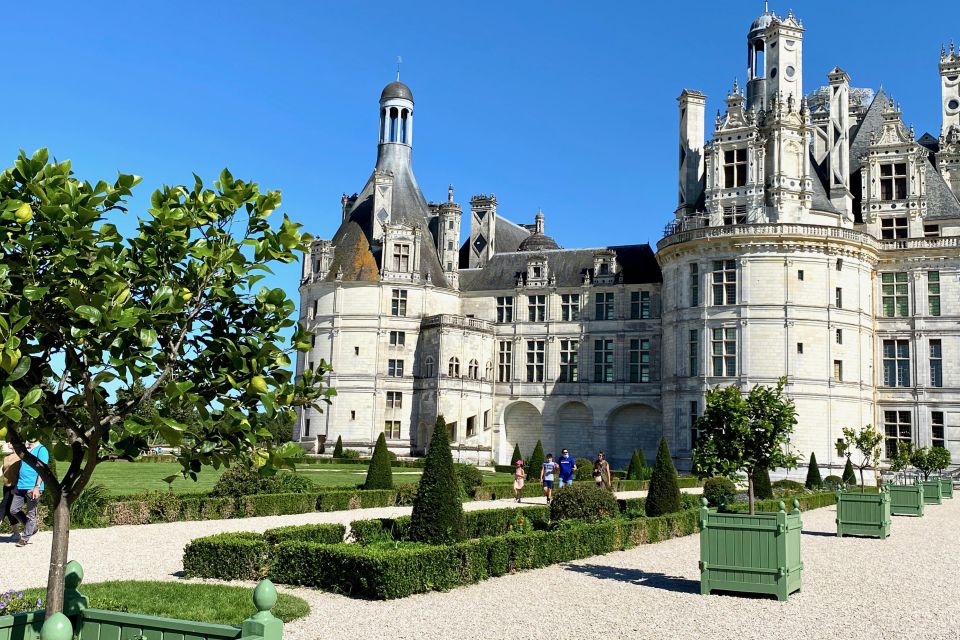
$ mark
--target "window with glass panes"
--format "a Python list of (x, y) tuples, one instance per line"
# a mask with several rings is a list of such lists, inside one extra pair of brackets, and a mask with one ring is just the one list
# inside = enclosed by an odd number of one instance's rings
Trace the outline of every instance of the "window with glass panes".
[(697, 428), (697, 422), (699, 415), (698, 416), (699, 409), (697, 401), (690, 401), (689, 406), (689, 412), (690, 420), (689, 424), (690, 436), (690, 445), (691, 451), (695, 450), (698, 443), (699, 431)]
[(595, 320), (611, 320), (615, 319), (614, 302), (614, 293), (610, 292), (606, 293), (595, 293)]
[(732, 260), (719, 260), (713, 262), (712, 281), (713, 301), (713, 305), (736, 304), (737, 286), (736, 261)]
[(940, 237), (940, 226), (937, 224), (925, 224), (923, 228), (924, 228), (924, 237)]
[(402, 377), (404, 369), (404, 361), (401, 359), (388, 359), (388, 363), (387, 374), (388, 377)]
[(560, 368), (559, 381), (564, 382), (579, 382), (578, 359), (579, 341), (571, 339), (560, 339)]
[(395, 244), (393, 248), (393, 271), (404, 272), (409, 271), (410, 253), (410, 245), (404, 244)]
[(909, 340), (883, 340), (883, 385), (889, 387), (905, 387), (910, 386), (910, 371)]
[(509, 382), (512, 378), (512, 341), (499, 341), (498, 346), (498, 382)]
[(893, 218), (885, 218), (881, 219), (881, 238), (885, 240), (904, 239), (908, 237), (908, 223), (906, 217), (895, 217)]
[(843, 342), (843, 330), (841, 329), (836, 329), (835, 332), (835, 340), (837, 344), (842, 344)]
[(722, 207), (723, 217), (723, 224), (726, 226), (746, 224), (747, 220), (746, 204), (742, 205), (731, 205)]
[(513, 321), (513, 296), (499, 296), (496, 298), (497, 304), (497, 323), (507, 323)]
[(747, 180), (747, 148), (727, 150), (724, 153), (724, 188), (740, 187), (745, 185)]
[(833, 360), (833, 374), (834, 380), (839, 381), (843, 381), (843, 365), (842, 361), (838, 360)]
[(712, 376), (736, 376), (737, 351), (736, 328), (713, 328), (711, 339), (711, 348), (713, 368)]
[(390, 346), (396, 347), (405, 345), (405, 332), (401, 331), (390, 331), (389, 336), (389, 342)]
[(475, 380), (479, 378), (479, 362), (475, 359), (471, 359), (468, 364), (468, 377)]
[(835, 305), (838, 309), (843, 308), (843, 303), (842, 288), (836, 286), (835, 291)]
[(881, 199), (886, 200), (902, 200), (907, 198), (907, 167), (906, 163), (880, 164), (880, 179)]
[(943, 371), (942, 348), (942, 343), (940, 339), (931, 339), (929, 342), (929, 349), (930, 385), (933, 387), (943, 387)]
[(387, 420), (384, 424), (384, 434), (387, 439), (400, 439), (400, 420)]
[(400, 289), (392, 289), (391, 306), (391, 316), (406, 316), (407, 310), (407, 291)]
[(904, 272), (887, 272), (881, 274), (881, 290), (882, 312), (884, 317), (908, 317), (909, 313), (908, 282), (908, 274)]
[(561, 312), (563, 321), (575, 321), (580, 319), (580, 294), (561, 294)]
[(884, 411), (885, 457), (889, 459), (895, 457), (899, 444), (909, 445), (912, 441), (911, 413), (908, 411)]
[(546, 300), (546, 295), (530, 295), (528, 298), (528, 322), (545, 322)]
[(402, 408), (402, 393), (397, 391), (387, 391), (386, 394), (386, 404), (387, 408), (391, 409)]
[(689, 376), (697, 376), (700, 372), (699, 361), (700, 353), (699, 349), (700, 333), (700, 329), (690, 329), (688, 336), (688, 368)]
[(629, 351), (629, 381), (632, 383), (643, 383), (650, 382), (650, 343), (649, 339), (631, 339)]
[(940, 297), (940, 282), (939, 271), (927, 271), (928, 307), (928, 314), (931, 316), (941, 316)]
[(933, 411), (931, 414), (931, 443), (933, 447), (938, 447), (945, 448), (946, 443), (945, 436), (944, 412), (940, 411)]
[(650, 291), (635, 291), (631, 293), (631, 308), (630, 315), (631, 319), (648, 319), (651, 317), (650, 312)]
[(689, 271), (690, 303), (691, 307), (699, 306), (700, 302), (700, 297), (699, 293), (700, 289), (699, 270), (699, 264), (689, 264)]
[(527, 364), (526, 379), (527, 382), (544, 382), (545, 344), (544, 340), (528, 340), (526, 344), (527, 348), (526, 355), (526, 366)]
[(614, 382), (614, 343), (613, 339), (596, 339), (594, 342), (594, 382), (609, 383)]
[(456, 357), (451, 357), (448, 363), (448, 377), (460, 377), (460, 360)]

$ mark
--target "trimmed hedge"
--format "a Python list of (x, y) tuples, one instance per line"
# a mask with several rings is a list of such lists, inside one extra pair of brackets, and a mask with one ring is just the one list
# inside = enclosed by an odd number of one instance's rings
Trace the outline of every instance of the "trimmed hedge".
[(269, 545), (261, 534), (247, 532), (226, 533), (194, 539), (184, 548), (183, 563), (185, 577), (197, 577), (227, 580), (257, 580), (267, 575), (270, 553)]
[(313, 542), (325, 544), (338, 544), (343, 542), (347, 527), (341, 524), (326, 524), (322, 523), (294, 526), (287, 526), (268, 530), (263, 533), (264, 540), (270, 545), (274, 545), (289, 541), (298, 541)]
[[(524, 515), (536, 529), (545, 529), (550, 521), (550, 506), (532, 506), (513, 509), (493, 509), (464, 512), (464, 523), (467, 537), (472, 539), (490, 536), (497, 536), (509, 533), (509, 524), (518, 513)], [(384, 518), (354, 521), (350, 523), (351, 539), (361, 544), (368, 544), (387, 541), (409, 541), (408, 533), (410, 522), (410, 516), (403, 516), (396, 518)]]

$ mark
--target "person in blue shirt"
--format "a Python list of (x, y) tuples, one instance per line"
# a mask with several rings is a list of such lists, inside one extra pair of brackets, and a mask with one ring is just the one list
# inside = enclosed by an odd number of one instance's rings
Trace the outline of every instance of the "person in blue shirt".
[[(44, 484), (40, 475), (30, 464), (27, 459), (22, 459), (18, 479), (11, 507), (11, 511), (24, 527), (23, 533), (17, 543), (18, 547), (25, 547), (38, 528), (37, 513), (40, 497), (44, 489)], [(46, 447), (38, 442), (30, 442), (29, 451), (41, 462), (45, 464), (49, 463), (49, 453)], [(22, 512), (26, 505), (26, 515)]]
[(568, 449), (563, 449), (562, 454), (558, 460), (559, 474), (559, 488), (566, 486), (572, 485), (575, 473), (577, 470), (574, 457), (571, 456)]

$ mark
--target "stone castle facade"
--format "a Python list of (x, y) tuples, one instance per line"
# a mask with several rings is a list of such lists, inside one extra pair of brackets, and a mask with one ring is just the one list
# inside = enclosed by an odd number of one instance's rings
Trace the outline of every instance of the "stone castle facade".
[(748, 29), (748, 80), (743, 90), (735, 83), (707, 141), (705, 115), (706, 95), (684, 89), (679, 101), (679, 205), (655, 251), (646, 244), (562, 250), (546, 232), (542, 212), (529, 224), (515, 224), (499, 213), (495, 195), (476, 195), (469, 200), (469, 239), (460, 244), (464, 213), (451, 188), (441, 204), (426, 201), (411, 170), (414, 100), (409, 87), (394, 81), (381, 93), (377, 166), (360, 193), (342, 199), (342, 224), (332, 240), (315, 240), (304, 263), (301, 284), (301, 322), (315, 334), (314, 348), (298, 362), (298, 371), (323, 359), (333, 364), (330, 382), (339, 395), (323, 413), (304, 412), (293, 434), (310, 451), (341, 436), (346, 447), (368, 451), (381, 432), (398, 455), (423, 453), (438, 413), (446, 416), (456, 457), (469, 461), (508, 463), (516, 443), (527, 456), (539, 438), (550, 452), (565, 447), (591, 457), (601, 448), (617, 463), (641, 447), (651, 459), (659, 438), (665, 435), (680, 467), (688, 466), (705, 390), (716, 385), (771, 384), (785, 374), (800, 419), (791, 445), (804, 459), (814, 450), (821, 465), (838, 465), (834, 444), (845, 426), (879, 425), (893, 441), (948, 447), (960, 463), (960, 54), (952, 45), (940, 53), (942, 124), (939, 135), (916, 135), (887, 94), (854, 87), (840, 67), (828, 72), (826, 86), (803, 92), (803, 27), (798, 17), (764, 12)]

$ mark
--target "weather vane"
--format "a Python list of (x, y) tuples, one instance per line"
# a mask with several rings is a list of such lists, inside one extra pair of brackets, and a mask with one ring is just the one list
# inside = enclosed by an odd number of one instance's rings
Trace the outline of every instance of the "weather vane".
[(398, 55), (396, 63), (397, 63), (397, 81), (400, 81), (400, 68), (403, 61), (402, 62), (402, 57)]

